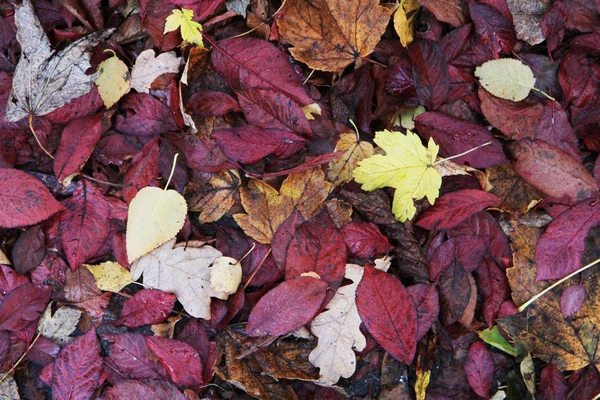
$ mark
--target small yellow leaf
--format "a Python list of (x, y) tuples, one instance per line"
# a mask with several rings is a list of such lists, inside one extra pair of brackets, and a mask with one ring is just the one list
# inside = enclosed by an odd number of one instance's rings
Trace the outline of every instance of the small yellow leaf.
[(418, 1), (412, 0), (403, 0), (394, 13), (394, 27), (400, 39), (402, 46), (406, 47), (414, 40), (413, 21), (417, 11), (420, 7)]
[(11, 263), (7, 256), (4, 254), (2, 250), (0, 250), (0, 264), (9, 265), (11, 265)]
[(405, 110), (400, 113), (400, 124), (403, 128), (411, 130), (415, 128), (415, 124), (414, 121), (417, 116), (425, 112), (427, 110), (422, 106), (418, 106), (418, 107), (410, 109)]
[(106, 108), (109, 108), (117, 102), (123, 96), (130, 91), (130, 77), (129, 70), (126, 64), (117, 57), (114, 56), (102, 62), (98, 68), (100, 75), (95, 81), (97, 87), (100, 95)]
[(185, 41), (195, 44), (201, 48), (204, 48), (201, 31), (202, 31), (202, 25), (192, 19), (194, 14), (193, 10), (183, 8), (180, 10), (174, 9), (171, 14), (166, 18), (164, 34), (180, 28), (181, 36)]
[(313, 120), (315, 119), (313, 115), (313, 114), (321, 116), (321, 110), (320, 106), (316, 103), (312, 103), (301, 108), (308, 120)]
[(183, 226), (187, 212), (187, 205), (184, 198), (177, 192), (173, 190), (165, 190), (155, 187), (145, 187), (139, 191), (131, 202), (129, 206), (126, 236), (126, 247), (128, 259), (130, 263), (173, 238)]
[(534, 88), (536, 81), (533, 72), (530, 67), (515, 59), (509, 59), (507, 58), (488, 61), (476, 68), (475, 75), (479, 78), (482, 85), (488, 92), (495, 96), (500, 98), (517, 102), (526, 98), (529, 94), (530, 90)]
[(239, 262), (233, 258), (223, 256), (216, 259), (210, 269), (211, 272), (210, 277), (211, 286), (215, 291), (222, 292), (229, 294), (232, 294), (236, 292), (242, 280), (242, 268)]
[(416, 212), (413, 200), (418, 200), (426, 197), (432, 205), (438, 196), (442, 180), (441, 176), (434, 166), (439, 147), (430, 138), (427, 149), (421, 142), (420, 138), (409, 130), (406, 135), (399, 132), (385, 131), (376, 132), (374, 141), (385, 151), (386, 155), (377, 154), (360, 162), (358, 167), (354, 171), (354, 177), (357, 182), (362, 184), (363, 190), (371, 191), (382, 187), (392, 187), (396, 189), (392, 207), (393, 212), (397, 219), (403, 222), (413, 217)]
[(117, 293), (132, 282), (131, 276), (129, 271), (116, 262), (109, 261), (95, 265), (91, 265), (83, 264), (93, 275), (96, 281), (98, 288), (104, 291), (108, 291)]

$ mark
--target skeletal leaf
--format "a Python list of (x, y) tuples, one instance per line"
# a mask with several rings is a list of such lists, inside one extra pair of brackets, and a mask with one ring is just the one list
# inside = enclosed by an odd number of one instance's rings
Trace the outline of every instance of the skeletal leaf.
[(356, 359), (354, 350), (362, 351), (366, 345), (366, 339), (359, 329), (361, 322), (355, 302), (356, 289), (363, 275), (363, 267), (352, 264), (347, 264), (345, 278), (350, 279), (354, 283), (340, 287), (323, 312), (314, 319), (311, 324), (311, 332), (319, 338), (317, 347), (309, 354), (309, 361), (315, 366), (320, 368), (320, 383), (327, 385), (334, 385), (341, 377), (348, 378), (354, 374), (356, 367)]
[(113, 56), (102, 62), (98, 67), (98, 71), (100, 75), (95, 81), (96, 86), (106, 108), (110, 108), (123, 96), (130, 91), (130, 81), (129, 70), (126, 64), (117, 57)]
[(117, 293), (132, 282), (130, 274), (128, 270), (124, 268), (117, 262), (108, 261), (103, 263), (95, 265), (90, 265), (84, 264), (83, 266), (89, 270), (95, 278), (98, 288), (104, 291), (108, 291)]
[(75, 338), (68, 337), (75, 329), (83, 312), (81, 310), (69, 307), (61, 307), (52, 314), (52, 304), (50, 304), (40, 319), (38, 329), (41, 335), (53, 341), (62, 346), (70, 342)]
[(131, 72), (131, 88), (142, 93), (148, 93), (152, 82), (161, 75), (168, 73), (178, 73), (181, 60), (181, 57), (177, 57), (173, 51), (162, 53), (155, 57), (154, 50), (149, 49), (142, 52), (137, 58)]
[(50, 48), (50, 43), (35, 13), (30, 0), (24, 0), (21, 6), (16, 6), (15, 17), (15, 23), (17, 27), (17, 39), (21, 46), (22, 54), (13, 76), (13, 87), (7, 104), (6, 119), (15, 122), (31, 114), (40, 116), (45, 115), (62, 106), (73, 99), (87, 94), (91, 89), (97, 74), (86, 75), (85, 71), (90, 67), (90, 54), (88, 50), (110, 35), (113, 30), (88, 35), (74, 42), (62, 50), (56, 53)]
[(500, 98), (517, 102), (526, 98), (532, 88), (534, 88), (536, 81), (533, 72), (530, 67), (515, 59), (500, 59), (488, 61), (476, 68), (475, 75), (479, 78), (482, 85), (491, 94)]
[(195, 243), (191, 242), (186, 246), (174, 246), (175, 238), (162, 246), (144, 256), (132, 264), (131, 271), (132, 279), (137, 280), (144, 274), (144, 284), (152, 288), (175, 294), (187, 313), (197, 318), (210, 319), (210, 296), (224, 299), (228, 298), (228, 293), (216, 291), (212, 288), (210, 278), (210, 265), (223, 254), (216, 249), (207, 245), (194, 247)]
[(130, 263), (174, 237), (183, 226), (187, 212), (187, 205), (184, 198), (174, 190), (165, 190), (155, 187), (145, 187), (137, 193), (129, 206), (126, 236), (126, 247), (128, 259)]
[(171, 14), (166, 18), (164, 33), (170, 32), (180, 28), (181, 36), (185, 41), (196, 44), (201, 48), (204, 48), (201, 31), (202, 31), (202, 25), (192, 19), (195, 11), (183, 8), (180, 10), (174, 9)]

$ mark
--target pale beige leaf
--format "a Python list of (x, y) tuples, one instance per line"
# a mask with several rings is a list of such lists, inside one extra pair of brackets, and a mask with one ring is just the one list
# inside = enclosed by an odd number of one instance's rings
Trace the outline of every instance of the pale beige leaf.
[(188, 246), (174, 247), (175, 238), (157, 249), (150, 252), (131, 265), (131, 275), (133, 280), (138, 280), (143, 273), (144, 279), (144, 284), (152, 288), (175, 294), (187, 313), (194, 317), (209, 320), (211, 316), (210, 309), (210, 297), (225, 299), (229, 297), (227, 293), (215, 291), (211, 286), (210, 277), (210, 265), (223, 254), (211, 246), (192, 247), (194, 243), (188, 243)]
[(233, 258), (223, 256), (215, 260), (210, 270), (210, 277), (211, 287), (216, 291), (226, 293), (230, 295), (236, 292), (242, 280), (242, 268), (239, 262)]
[(341, 377), (348, 378), (354, 374), (356, 367), (356, 359), (354, 351), (362, 351), (366, 345), (366, 339), (359, 329), (361, 322), (356, 305), (356, 289), (362, 277), (364, 269), (360, 265), (347, 264), (345, 278), (352, 280), (352, 284), (340, 287), (324, 311), (311, 322), (311, 332), (318, 337), (318, 346), (309, 354), (309, 360), (312, 364), (320, 369), (320, 383), (326, 385), (334, 385)]
[(95, 278), (98, 288), (104, 291), (108, 291), (117, 293), (132, 282), (130, 272), (124, 268), (117, 262), (108, 261), (100, 264), (94, 265), (83, 264), (89, 270)]
[(126, 64), (117, 57), (113, 56), (102, 62), (98, 67), (98, 71), (100, 74), (95, 81), (96, 86), (105, 106), (107, 109), (111, 107), (120, 100), (120, 98), (130, 91), (130, 79), (129, 70)]
[(0, 264), (9, 265), (11, 265), (11, 263), (7, 256), (6, 256), (2, 250), (0, 250)]
[[(19, 400), (21, 399), (19, 394), (17, 385), (11, 373), (10, 375), (6, 376), (2, 382), (0, 382), (0, 399), (5, 400)], [(4, 377), (3, 371), (0, 371), (0, 377)]]
[(30, 0), (24, 0), (21, 6), (15, 6), (14, 22), (17, 28), (16, 36), (21, 48), (21, 55), (13, 76), (12, 91), (8, 99), (5, 117), (7, 121), (16, 122), (31, 114), (40, 116), (45, 115), (62, 106), (73, 99), (87, 94), (92, 88), (97, 74), (86, 75), (86, 71), (90, 68), (90, 49), (112, 33), (114, 29), (103, 32), (93, 33), (74, 42), (58, 52), (52, 50), (48, 38), (35, 13)]
[(155, 187), (145, 187), (139, 191), (131, 202), (129, 206), (126, 236), (126, 247), (128, 259), (130, 263), (174, 237), (183, 226), (187, 212), (187, 205), (184, 198), (177, 192), (173, 190), (165, 190)]
[(352, 133), (341, 134), (335, 149), (336, 152), (345, 151), (345, 153), (329, 162), (327, 176), (327, 178), (335, 187), (348, 182), (353, 179), (352, 173), (360, 161), (373, 155), (374, 151), (372, 144), (364, 141), (359, 141), (356, 134)]
[(312, 103), (302, 107), (302, 110), (308, 120), (313, 120), (315, 119), (313, 115), (319, 115), (320, 117), (322, 111), (320, 107), (317, 103)]
[(181, 60), (181, 57), (177, 57), (173, 51), (162, 53), (155, 57), (154, 50), (149, 49), (142, 52), (137, 58), (131, 72), (131, 88), (141, 93), (148, 93), (152, 82), (161, 75), (168, 73), (178, 73)]
[(74, 338), (69, 336), (75, 329), (80, 319), (82, 312), (82, 310), (69, 307), (61, 307), (52, 315), (52, 304), (49, 304), (41, 318), (38, 325), (38, 330), (41, 334), (43, 336), (53, 341), (62, 347), (72, 341)]
[(488, 92), (495, 96), (500, 98), (517, 102), (526, 98), (536, 82), (533, 72), (530, 67), (515, 59), (504, 58), (488, 61), (475, 69), (475, 75), (479, 78), (482, 85)]

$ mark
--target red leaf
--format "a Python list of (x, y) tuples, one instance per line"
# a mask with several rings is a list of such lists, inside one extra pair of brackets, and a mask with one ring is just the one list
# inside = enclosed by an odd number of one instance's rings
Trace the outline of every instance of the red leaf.
[(28, 283), (17, 287), (5, 296), (0, 305), (0, 331), (4, 330), (12, 332), (18, 333), (22, 340), (29, 342), (33, 339), (33, 334), (37, 325), (38, 320), (41, 314), (45, 309), (50, 299), (51, 291), (48, 287), (40, 287), (36, 285)]
[(485, 209), (485, 208), (500, 204), (501, 200), (493, 194), (479, 190), (465, 189), (443, 195), (436, 201), (435, 205), (430, 207), (422, 213), (417, 223), (418, 226), (430, 230), (447, 230), (455, 227), (476, 213)]
[(224, 115), (233, 112), (237, 112), (241, 111), (236, 100), (226, 93), (212, 90), (207, 90), (194, 93), (187, 102), (186, 105), (190, 110), (201, 117), (211, 117)]
[(103, 113), (81, 118), (71, 121), (63, 130), (60, 145), (55, 155), (54, 163), (53, 167), (55, 176), (61, 181), (72, 174), (79, 172), (90, 156), (95, 146), (98, 142), (101, 136), (110, 127), (110, 121)]
[(408, 48), (409, 55), (413, 63), (413, 72), (416, 91), (421, 100), (430, 111), (437, 109), (442, 104), (446, 101), (450, 82), (447, 64), (443, 54), (437, 43), (426, 39), (421, 39), (413, 42)]
[(433, 282), (438, 282), (443, 272), (453, 263), (458, 263), (463, 266), (466, 272), (471, 272), (479, 267), (487, 250), (487, 244), (484, 238), (473, 235), (468, 236), (462, 236), (458, 239), (452, 238), (446, 241), (436, 248), (431, 256), (430, 265), (430, 280)]
[(175, 295), (158, 290), (143, 290), (138, 292), (133, 296), (125, 301), (121, 316), (115, 323), (118, 325), (122, 324), (131, 328), (161, 323), (166, 319), (171, 312), (175, 303), (176, 299)]
[(138, 191), (147, 186), (151, 186), (156, 184), (159, 173), (159, 157), (158, 136), (148, 141), (141, 150), (134, 157), (124, 176), (123, 182), (125, 186), (122, 191), (124, 200), (128, 203), (134, 198)]
[(537, 281), (546, 280), (553, 280), (562, 278), (580, 267), (585, 244), (585, 239), (590, 228), (600, 225), (600, 203), (594, 203), (590, 200), (583, 200), (567, 210), (554, 219), (539, 239), (536, 247)]
[(18, 170), (5, 168), (0, 168), (0, 227), (11, 228), (36, 224), (48, 218), (55, 213), (64, 209), (62, 205), (54, 199), (52, 195), (40, 181), (27, 173)]
[(46, 246), (47, 246), (43, 229), (39, 226), (33, 226), (22, 232), (16, 242), (12, 252), (12, 259), (15, 270), (21, 275), (23, 275), (37, 267), (42, 261), (46, 254)]
[(202, 361), (197, 351), (189, 345), (183, 342), (172, 339), (152, 336), (145, 338), (148, 347), (156, 356), (165, 368), (172, 381), (176, 384), (184, 386), (194, 386), (203, 384), (202, 377)]
[(432, 12), (438, 21), (446, 22), (457, 28), (462, 26), (467, 22), (468, 18), (466, 14), (466, 5), (464, 0), (421, 0), (420, 3), (427, 9)]
[(351, 256), (366, 259), (373, 257), (375, 255), (380, 255), (386, 253), (393, 248), (389, 243), (388, 239), (383, 235), (375, 224), (366, 222), (351, 222), (341, 227), (340, 231), (349, 253)]
[(564, 39), (565, 27), (565, 21), (568, 13), (567, 12), (565, 2), (561, 1), (555, 1), (548, 5), (548, 6), (541, 22), (542, 31), (547, 41), (548, 52), (550, 53), (554, 52)]
[(356, 301), (359, 314), (368, 331), (383, 348), (398, 360), (406, 364), (411, 364), (415, 354), (417, 338), (417, 314), (414, 303), (404, 286), (395, 277), (366, 265), (363, 278), (357, 288)]
[(501, 309), (505, 301), (510, 299), (510, 287), (505, 272), (499, 268), (495, 261), (487, 257), (484, 261), (474, 273), (475, 275), (479, 296), (483, 299), (482, 304), (482, 312), (486, 323), (491, 328)]
[(574, 202), (591, 197), (597, 192), (598, 186), (594, 179), (580, 162), (567, 153), (544, 141), (524, 139), (507, 145), (507, 149), (516, 173), (528, 183), (545, 194), (562, 201)]
[(291, 280), (286, 280), (263, 296), (251, 311), (246, 329), (247, 335), (252, 337), (269, 335), (276, 336), (288, 333), (304, 325), (313, 319), (324, 301), (328, 285), (325, 281), (309, 277), (301, 277)]
[[(560, 85), (565, 96), (565, 107), (572, 104), (578, 107), (584, 108), (589, 104), (593, 104), (600, 95), (600, 89), (597, 83), (600, 79), (600, 67), (592, 58), (588, 57), (586, 53), (574, 52), (568, 52), (561, 62), (558, 77)], [(572, 72), (577, 70), (577, 74)]]
[(106, 364), (109, 368), (109, 371), (114, 371), (115, 376), (119, 379), (162, 379), (166, 376), (166, 372), (163, 366), (154, 358), (149, 354), (144, 336), (138, 333), (121, 333), (123, 334), (106, 335), (106, 339), (111, 343), (108, 356), (105, 358)]
[(283, 270), (285, 267), (285, 261), (290, 242), (294, 239), (297, 229), (305, 220), (301, 213), (299, 211), (295, 211), (288, 219), (281, 224), (275, 233), (271, 243), (271, 246), (273, 257), (278, 266)]
[(547, 366), (541, 371), (540, 382), (538, 388), (538, 392), (539, 400), (546, 400), (563, 399), (568, 397), (569, 387), (561, 371), (556, 368), (550, 361)]
[(560, 308), (564, 319), (568, 318), (576, 313), (583, 305), (586, 299), (586, 292), (584, 287), (581, 283), (577, 285), (573, 285), (564, 290), (561, 295), (560, 302)]
[(152, 136), (171, 131), (176, 131), (178, 128), (168, 107), (151, 95), (142, 93), (130, 93), (123, 98), (120, 102), (120, 108), (126, 116), (121, 115), (117, 115), (114, 127), (119, 131), (126, 134), (142, 136)]
[(346, 248), (342, 236), (337, 230), (329, 215), (325, 213), (321, 213), (315, 217), (301, 224), (296, 231), (295, 237), (290, 241), (287, 251), (285, 266), (285, 276), (287, 280), (298, 278), (302, 273), (315, 272), (332, 287), (337, 288), (341, 283), (345, 272), (346, 258)]
[(102, 400), (143, 399), (176, 400), (188, 400), (189, 398), (180, 392), (178, 388), (169, 382), (160, 380), (148, 380), (144, 381), (128, 380), (118, 382), (103, 393)]
[(438, 318), (439, 312), (439, 302), (437, 290), (434, 285), (421, 284), (417, 284), (408, 287), (407, 290), (414, 303), (417, 314), (417, 333), (416, 340), (419, 341), (427, 332)]
[(53, 399), (60, 400), (84, 400), (91, 399), (98, 384), (103, 363), (100, 354), (100, 346), (97, 339), (95, 329), (93, 328), (84, 335), (79, 337), (62, 349), (57, 357), (54, 365), (53, 376), (52, 391)]
[(208, 139), (201, 139), (193, 135), (186, 135), (181, 139), (183, 139), (180, 147), (184, 149), (187, 163), (189, 167), (201, 172), (216, 172), (225, 169), (236, 167), (235, 163), (231, 163), (223, 153), (214, 140)]
[(211, 137), (215, 139), (220, 148), (227, 157), (235, 161), (247, 164), (252, 164), (271, 154), (283, 159), (287, 158), (301, 150), (304, 146), (306, 141), (300, 137), (290, 132), (274, 129), (264, 130), (252, 125), (239, 127), (230, 129), (223, 129), (212, 132)]
[(54, 123), (61, 124), (65, 124), (76, 118), (79, 118), (94, 114), (98, 110), (103, 106), (103, 101), (99, 94), (97, 87), (94, 85), (88, 94), (74, 99), (61, 107), (44, 116), (44, 118)]
[(8, 266), (0, 264), (0, 303), (7, 294), (18, 287), (29, 283), (29, 279), (25, 276), (19, 275), (12, 269)]
[(463, 266), (457, 258), (453, 257), (448, 264), (440, 276), (438, 285), (439, 285), (441, 320), (445, 325), (449, 325), (459, 320), (467, 310), (470, 303), (473, 289), (471, 281), (471, 277), (465, 270)]
[(510, 54), (516, 42), (516, 35), (513, 24), (497, 9), (493, 6), (472, 0), (469, 0), (469, 8), (470, 14), (475, 26), (475, 30), (483, 44), (490, 47), (496, 57), (501, 54)]
[(256, 174), (246, 171), (247, 175), (258, 178), (268, 178), (280, 176), (287, 175), (308, 170), (320, 165), (325, 164), (343, 154), (343, 152), (338, 152), (322, 154), (310, 159), (299, 165), (293, 168), (285, 170), (274, 172), (262, 174)]
[(468, 382), (475, 393), (479, 396), (488, 398), (493, 381), (494, 373), (494, 362), (492, 356), (489, 351), (483, 343), (478, 341), (471, 345), (468, 351), (464, 369)]
[(468, 121), (459, 119), (439, 112), (427, 112), (418, 116), (415, 121), (415, 125), (416, 129), (423, 138), (427, 140), (431, 137), (440, 147), (440, 156), (447, 157), (467, 151), (485, 143), (491, 141), (491, 144), (453, 160), (455, 163), (463, 163), (468, 162), (472, 167), (479, 168), (487, 168), (507, 161), (501, 146), (499, 142), (493, 138), (489, 131), (483, 127)]
[(72, 197), (65, 202), (66, 211), (60, 215), (60, 230), (61, 240), (69, 263), (72, 270), (76, 269), (97, 253), (107, 239), (109, 232), (110, 205), (100, 190), (83, 179), (78, 182)]

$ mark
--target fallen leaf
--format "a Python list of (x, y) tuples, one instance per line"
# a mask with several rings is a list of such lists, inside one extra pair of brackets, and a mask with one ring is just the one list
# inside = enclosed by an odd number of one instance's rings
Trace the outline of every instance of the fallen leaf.
[(187, 205), (184, 198), (175, 190), (165, 190), (155, 187), (146, 187), (139, 191), (129, 205), (126, 238), (127, 256), (130, 263), (173, 238), (183, 226), (187, 210)]
[(121, 376), (130, 379), (143, 379), (154, 380), (163, 379), (168, 375), (162, 365), (152, 354), (149, 350), (143, 335), (139, 333), (126, 332), (119, 334), (107, 334), (103, 335), (106, 340), (110, 345), (108, 349), (108, 353), (104, 360), (108, 369)]
[(429, 111), (433, 111), (445, 102), (448, 96), (450, 85), (450, 79), (448, 66), (443, 53), (441, 49), (437, 43), (431, 40), (425, 39), (418, 39), (408, 47), (408, 54), (412, 62), (413, 73), (415, 90), (421, 101)]
[(3, 380), (0, 384), (0, 397), (4, 399), (11, 400), (20, 400), (19, 390), (15, 381), (12, 374), (7, 373), (3, 376)]
[(312, 364), (320, 369), (320, 382), (326, 385), (335, 385), (341, 377), (348, 378), (353, 375), (356, 369), (356, 357), (354, 351), (362, 351), (366, 345), (366, 338), (359, 329), (361, 322), (356, 305), (356, 289), (362, 277), (364, 269), (360, 265), (347, 264), (344, 277), (352, 281), (352, 283), (339, 288), (322, 313), (316, 316), (311, 324), (311, 331), (318, 339), (318, 346), (309, 354), (309, 360)]
[(315, 120), (314, 115), (312, 114), (321, 116), (322, 111), (320, 106), (316, 103), (312, 103), (302, 107), (302, 111), (303, 111), (308, 121), (309, 120)]
[(184, 342), (172, 339), (152, 336), (145, 338), (148, 347), (165, 368), (173, 383), (183, 386), (194, 386), (203, 384), (202, 362), (198, 353), (193, 347)]
[(164, 74), (171, 73), (178, 73), (181, 61), (181, 57), (177, 57), (174, 52), (164, 52), (155, 57), (155, 52), (151, 49), (147, 49), (139, 54), (131, 71), (131, 81), (130, 79), (131, 88), (141, 93), (149, 93), (150, 88), (155, 79)]
[(0, 168), (0, 212), (3, 216), (0, 220), (0, 226), (7, 228), (11, 228), (36, 224), (48, 218), (57, 212), (64, 210), (64, 207), (55, 199), (42, 182), (25, 172), (14, 169), (4, 168)]
[(186, 311), (191, 315), (197, 318), (210, 319), (210, 297), (225, 299), (229, 296), (225, 293), (213, 290), (210, 283), (210, 271), (209, 266), (223, 254), (211, 246), (191, 247), (173, 247), (175, 243), (173, 239), (134, 262), (131, 267), (131, 275), (133, 280), (138, 280), (143, 273), (145, 286), (175, 294)]
[(503, 351), (512, 356), (517, 357), (518, 353), (517, 349), (509, 343), (505, 337), (500, 332), (496, 325), (491, 329), (486, 329), (478, 333), (480, 339), (489, 345)]
[(552, 362), (549, 362), (545, 368), (541, 371), (540, 382), (538, 388), (538, 395), (540, 400), (549, 400), (569, 397), (568, 396), (569, 386), (563, 374), (556, 368)]
[(164, 30), (164, 34), (180, 28), (181, 37), (186, 41), (195, 44), (200, 48), (204, 48), (201, 31), (203, 29), (201, 24), (193, 20), (194, 12), (193, 10), (182, 8), (181, 10), (173, 9), (170, 15), (166, 18)]
[(546, 10), (549, 0), (507, 0), (507, 5), (513, 17), (517, 38), (526, 42), (533, 46), (545, 41), (545, 37), (542, 31), (541, 22)]
[(50, 42), (36, 15), (30, 0), (24, 0), (21, 6), (16, 7), (15, 16), (15, 24), (17, 28), (17, 39), (21, 47), (22, 53), (14, 73), (12, 91), (8, 99), (5, 119), (15, 122), (31, 114), (39, 116), (45, 115), (69, 102), (88, 93), (92, 89), (96, 74), (86, 75), (86, 70), (91, 67), (89, 50), (112, 33), (113, 29), (100, 33), (94, 33), (84, 37), (72, 43), (65, 48), (55, 53), (50, 47)]
[(497, 207), (506, 212), (521, 215), (525, 214), (543, 199), (543, 195), (517, 175), (510, 164), (506, 163), (486, 169), (487, 178), (492, 186), (490, 192), (500, 198), (502, 203)]
[(100, 290), (113, 292), (117, 293), (132, 282), (131, 276), (129, 271), (121, 266), (118, 262), (108, 261), (99, 264), (93, 265), (84, 264), (83, 266), (87, 268), (91, 272), (95, 279), (97, 285)]
[(210, 270), (210, 280), (211, 286), (215, 291), (226, 293), (230, 295), (235, 293), (237, 291), (242, 279), (242, 267), (238, 261), (231, 257), (225, 257), (221, 256), (215, 260)]
[(338, 229), (352, 220), (352, 205), (340, 199), (329, 199), (325, 204), (328, 213), (331, 218)]
[(394, 24), (394, 28), (400, 39), (402, 46), (406, 47), (414, 40), (413, 21), (420, 6), (419, 2), (415, 0), (402, 0), (396, 9), (393, 19)]
[(9, 259), (4, 253), (1, 249), (0, 251), (0, 264), (7, 265), (11, 266), (11, 263)]
[(475, 69), (475, 76), (479, 78), (482, 85), (485, 89), (493, 95), (504, 99), (516, 102), (523, 100), (528, 96), (531, 89), (535, 87), (535, 78), (533, 72), (530, 67), (518, 60), (506, 58), (488, 61)]
[(319, 167), (307, 171), (290, 174), (283, 182), (279, 193), (269, 185), (259, 180), (254, 179), (249, 182), (247, 187), (240, 189), (241, 201), (247, 214), (235, 214), (233, 217), (246, 234), (261, 243), (269, 244), (279, 226), (297, 209), (305, 219), (309, 219), (318, 213), (330, 191), (331, 184), (324, 181), (324, 173)]
[(136, 293), (124, 302), (120, 318), (115, 321), (115, 325), (124, 325), (131, 328), (135, 328), (143, 326), (156, 324), (164, 322), (173, 309), (176, 301), (176, 296), (170, 293), (166, 293), (160, 290), (149, 290), (145, 289)]
[(144, 399), (151, 399), (188, 400), (191, 398), (182, 393), (180, 389), (172, 383), (164, 380), (152, 380), (148, 379), (143, 381), (133, 380), (123, 380), (113, 383), (115, 384), (103, 392), (103, 400), (120, 400), (125, 398)]
[(413, 199), (417, 200), (426, 197), (432, 205), (438, 196), (441, 183), (441, 175), (433, 168), (439, 147), (430, 139), (427, 148), (422, 145), (419, 136), (409, 131), (405, 135), (399, 132), (385, 131), (376, 132), (375, 143), (385, 151), (386, 155), (375, 155), (361, 161), (353, 173), (356, 181), (362, 184), (362, 189), (368, 191), (389, 186), (396, 188), (392, 210), (397, 219), (403, 222), (413, 217), (416, 212)]
[(52, 314), (52, 305), (50, 304), (40, 319), (38, 326), (38, 331), (45, 337), (60, 345), (61, 347), (69, 343), (75, 339), (69, 335), (74, 332), (82, 314), (81, 310), (65, 306), (61, 307)]
[[(429, 330), (438, 317), (440, 309), (439, 304), (439, 298), (438, 293), (434, 285), (421, 284), (417, 284), (408, 287), (407, 290), (412, 299), (416, 309), (417, 315), (417, 341), (421, 340)], [(375, 260), (375, 268), (380, 270), (387, 271), (387, 269), (378, 268), (378, 262), (386, 259)], [(387, 263), (391, 263), (391, 259), (387, 259)]]
[(475, 31), (480, 42), (484, 46), (492, 53), (490, 57), (496, 59), (503, 54), (510, 54), (514, 47), (516, 40), (516, 35), (510, 14), (506, 9), (506, 14), (501, 12), (498, 8), (491, 4), (481, 2), (477, 2), (470, 0), (468, 4), (469, 13), (474, 24)]
[(283, 39), (294, 46), (290, 51), (296, 59), (307, 64), (312, 69), (337, 72), (341, 70), (361, 57), (366, 57), (372, 52), (384, 32), (389, 20), (390, 12), (373, 0), (361, 1), (357, 0), (341, 3), (335, 0), (319, 0), (312, 2), (305, 0), (293, 0), (286, 3), (282, 10), (282, 16), (278, 20), (279, 31)]
[(233, 10), (239, 15), (245, 18), (247, 17), (247, 13), (246, 11), (248, 6), (251, 2), (251, 0), (226, 0), (225, 5), (228, 10)]
[(562, 294), (561, 293), (560, 304), (561, 312), (564, 318), (568, 318), (572, 316), (578, 312), (584, 304), (586, 297), (586, 292), (584, 287), (580, 284), (581, 285), (573, 285), (564, 290)]
[(492, 356), (489, 351), (482, 342), (477, 341), (469, 347), (464, 368), (467, 379), (474, 392), (479, 396), (488, 398), (493, 383), (494, 373), (494, 362)]
[(388, 274), (367, 266), (363, 277), (356, 291), (356, 303), (360, 317), (368, 331), (383, 348), (399, 361), (408, 364), (412, 363), (416, 351), (417, 323), (417, 316), (415, 307), (409, 294), (400, 281)]
[(342, 155), (329, 162), (327, 174), (327, 178), (335, 187), (353, 180), (353, 172), (359, 162), (366, 158), (370, 157), (375, 153), (371, 143), (364, 141), (360, 141), (357, 135), (353, 133), (345, 133), (340, 136), (335, 148), (335, 152), (344, 151)]
[(346, 223), (340, 230), (340, 232), (346, 245), (349, 256), (365, 259), (371, 258), (377, 255), (386, 255), (392, 248), (387, 237), (383, 235), (375, 224), (360, 221)]
[(115, 55), (107, 59), (98, 65), (98, 70), (99, 76), (95, 79), (95, 83), (98, 88), (98, 91), (107, 109), (111, 107), (121, 99), (124, 95), (130, 91), (130, 78), (129, 69), (126, 64)]
[(214, 173), (202, 173), (199, 187), (196, 192), (196, 183), (185, 189), (188, 193), (188, 188), (191, 196), (188, 200), (190, 207), (190, 211), (201, 212), (198, 218), (201, 223), (208, 223), (217, 221), (235, 204), (235, 200), (234, 196), (241, 185), (241, 180), (237, 170), (225, 170)]
[(285, 281), (264, 295), (254, 307), (249, 315), (246, 330), (248, 336), (253, 337), (269, 335), (276, 336), (288, 333), (311, 321), (319, 310), (325, 298), (328, 283), (319, 279), (307, 276)]

